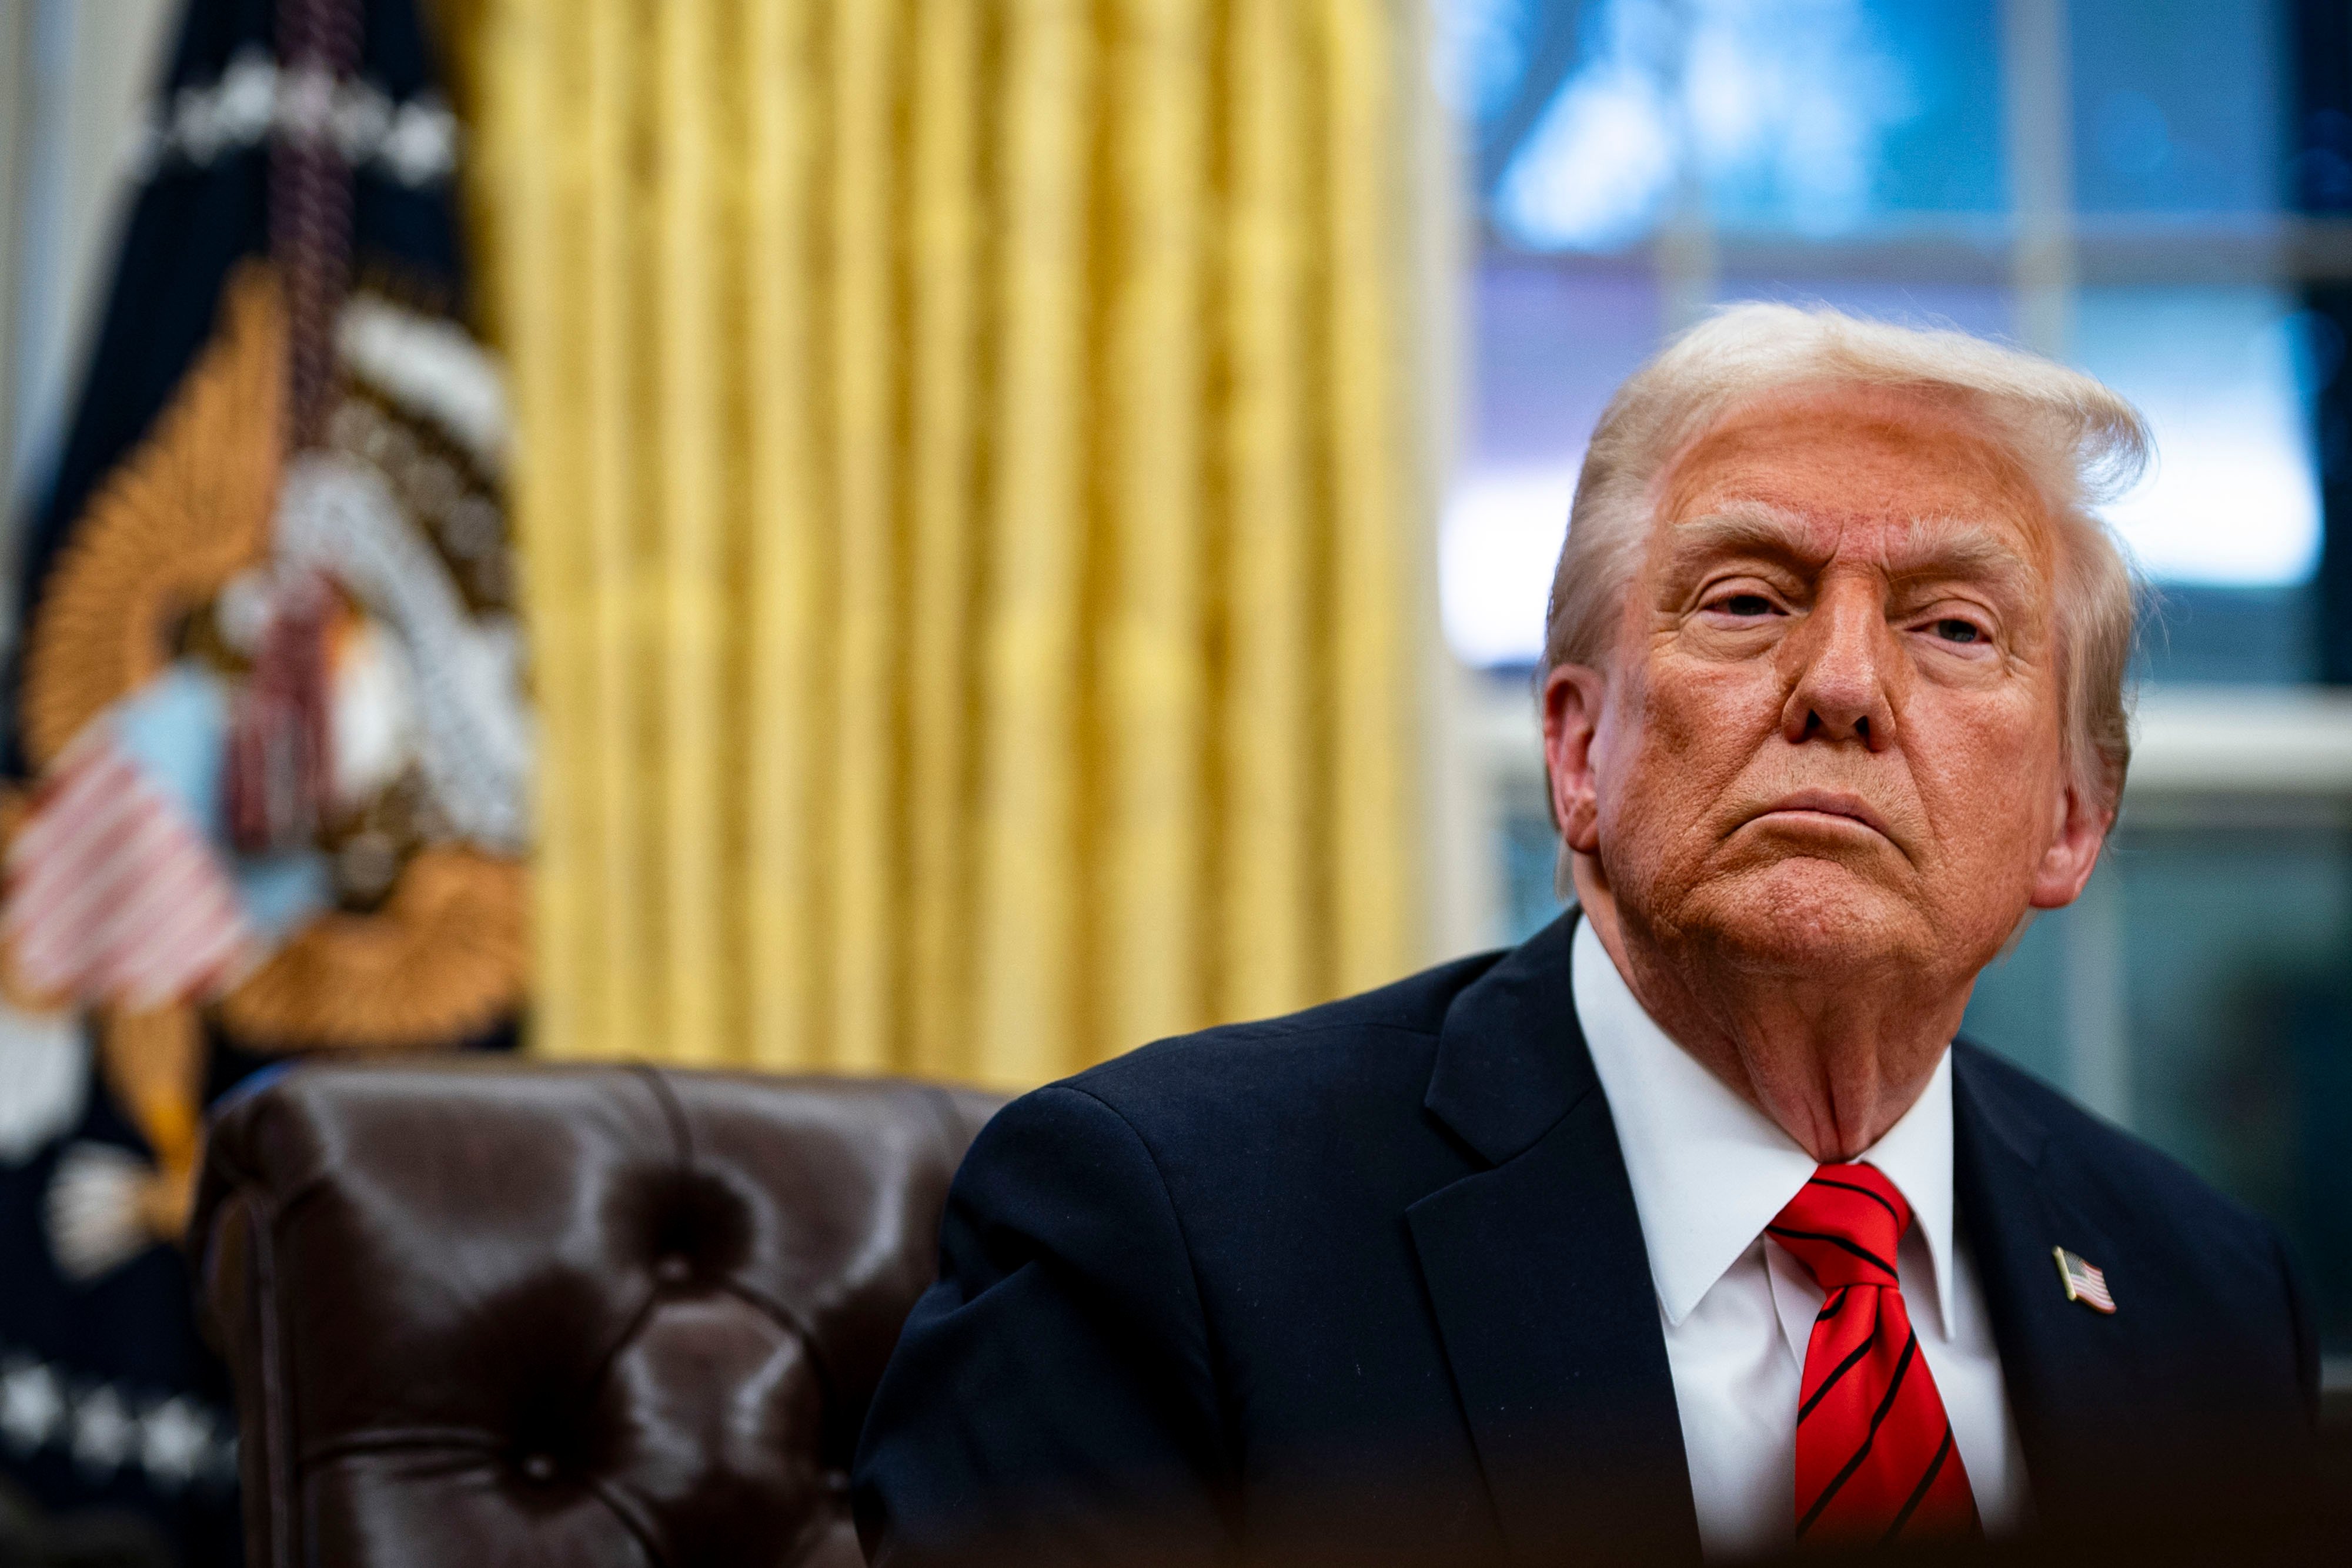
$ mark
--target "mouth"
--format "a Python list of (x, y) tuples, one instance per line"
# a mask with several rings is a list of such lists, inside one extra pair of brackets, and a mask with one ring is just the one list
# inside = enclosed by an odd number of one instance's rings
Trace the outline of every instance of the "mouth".
[(1840, 791), (1810, 789), (1793, 792), (1752, 815), (1750, 822), (1781, 819), (1791, 822), (1809, 821), (1822, 823), (1840, 821), (1853, 823), (1892, 841), (1893, 836), (1885, 820), (1858, 796)]

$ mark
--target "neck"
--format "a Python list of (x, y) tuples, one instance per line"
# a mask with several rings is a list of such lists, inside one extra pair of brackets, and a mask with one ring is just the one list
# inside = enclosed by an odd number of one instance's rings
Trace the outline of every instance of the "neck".
[(1595, 857), (1579, 854), (1574, 861), (1574, 882), (1585, 915), (1637, 999), (1665, 1033), (1730, 1088), (1769, 1117), (1820, 1162), (1853, 1159), (1874, 1145), (1917, 1101), (1959, 1025), (1973, 982), (1925, 974), (1913, 965), (1823, 966), (1800, 973), (1743, 962), (1739, 952), (1657, 931), (1620, 907)]

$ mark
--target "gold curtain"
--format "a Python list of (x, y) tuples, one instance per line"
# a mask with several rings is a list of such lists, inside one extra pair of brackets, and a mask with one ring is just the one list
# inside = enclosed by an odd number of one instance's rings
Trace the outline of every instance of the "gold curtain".
[(516, 495), (543, 730), (536, 891), (537, 1048), (547, 1054), (923, 1073), (1016, 1085), (1057, 1076), (1163, 1033), (1290, 1009), (1394, 977), (1419, 957), (1421, 607), (1430, 575), (1411, 360), (1410, 0), (463, 0), (492, 315), (513, 367), (520, 429)]

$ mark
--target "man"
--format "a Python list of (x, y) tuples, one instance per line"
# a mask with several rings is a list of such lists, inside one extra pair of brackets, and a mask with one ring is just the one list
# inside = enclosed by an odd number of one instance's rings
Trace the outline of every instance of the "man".
[(2113, 1531), (2221, 1519), (2293, 1481), (2316, 1404), (2315, 1330), (2274, 1234), (2168, 1160), (1955, 1036), (1976, 977), (2032, 915), (2079, 895), (2113, 821), (2129, 753), (2123, 690), (2134, 585), (2090, 504), (2139, 471), (2147, 441), (2134, 411), (2090, 379), (1984, 342), (1780, 307), (1743, 306), (1698, 326), (1621, 388), (1593, 435), (1554, 587), (1540, 694), (1551, 804), (1580, 909), (1510, 954), (1470, 959), (1299, 1016), (1160, 1043), (1016, 1102), (985, 1130), (958, 1177), (944, 1226), (942, 1278), (912, 1314), (866, 1424), (854, 1503), (877, 1561), (1400, 1558), (1729, 1557), (1790, 1547)]

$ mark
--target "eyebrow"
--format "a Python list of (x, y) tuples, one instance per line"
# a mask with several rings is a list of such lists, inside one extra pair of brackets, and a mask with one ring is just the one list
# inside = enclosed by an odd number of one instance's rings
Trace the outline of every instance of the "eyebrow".
[[(2029, 589), (2038, 576), (2030, 561), (1983, 525), (1962, 518), (1932, 516), (1915, 519), (1884, 563), (1895, 580), (1961, 579), (2011, 591)], [(1749, 554), (1780, 558), (1801, 565), (1817, 566), (1828, 558), (1807, 542), (1812, 528), (1796, 513), (1759, 503), (1738, 506), (1668, 525), (1672, 555), (1682, 561), (1702, 556)]]

